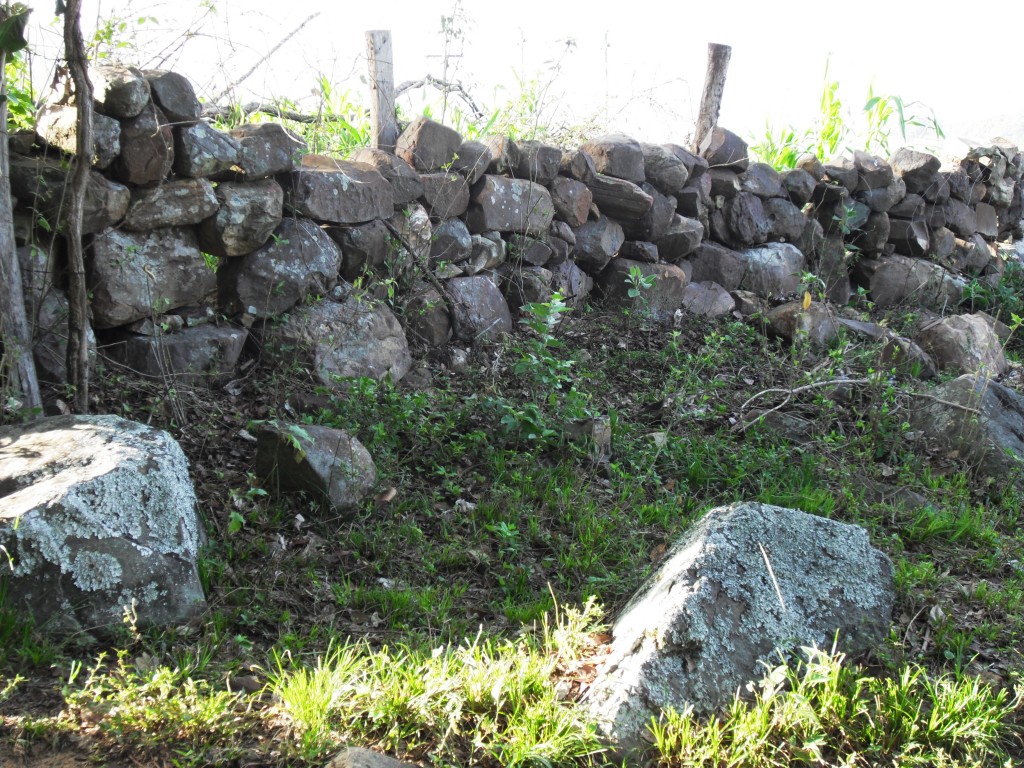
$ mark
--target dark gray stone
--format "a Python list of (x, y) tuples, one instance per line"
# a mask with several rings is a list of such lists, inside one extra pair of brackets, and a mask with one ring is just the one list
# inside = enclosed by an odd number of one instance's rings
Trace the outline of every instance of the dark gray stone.
[(133, 118), (140, 114), (150, 101), (150, 88), (141, 72), (135, 68), (112, 62), (94, 62), (89, 64), (88, 71), (89, 80), (92, 85), (96, 111), (100, 114), (119, 119)]
[[(34, 158), (12, 155), (10, 159), (10, 181), (12, 194), (27, 203), (53, 229), (63, 230), (67, 208), (66, 204), (68, 173), (62, 162), (56, 159), (44, 158)], [(131, 195), (127, 188), (107, 179), (97, 172), (90, 171), (84, 204), (82, 228), (85, 235), (95, 233), (121, 220), (127, 210)]]
[(327, 227), (324, 231), (341, 247), (342, 257), (341, 276), (348, 281), (354, 281), (365, 274), (384, 267), (391, 250), (392, 235), (379, 219), (364, 224), (346, 228), (338, 227)]
[(141, 186), (147, 186), (159, 183), (167, 177), (174, 165), (174, 133), (165, 115), (154, 104), (148, 104), (136, 118), (122, 121), (120, 138), (121, 152), (114, 164), (114, 172), (117, 179), (125, 183)]
[(583, 144), (580, 149), (592, 157), (597, 173), (638, 184), (645, 181), (644, 156), (639, 143), (630, 137), (619, 134), (612, 134), (599, 137)]
[(734, 311), (736, 304), (730, 293), (721, 286), (713, 282), (690, 282), (685, 287), (682, 298), (682, 306), (688, 313), (710, 318), (726, 316)]
[(204, 179), (184, 179), (169, 182), (156, 187), (135, 189), (131, 195), (131, 202), (122, 224), (123, 228), (130, 231), (142, 231), (172, 226), (187, 226), (197, 224), (218, 211), (218, 200), (211, 183)]
[(769, 227), (768, 234), (768, 239), (779, 239), (794, 243), (799, 243), (807, 224), (807, 219), (799, 208), (787, 199), (781, 198), (772, 198), (762, 201), (763, 211)]
[(539, 235), (546, 232), (554, 216), (555, 211), (550, 194), (547, 189), (533, 182), (520, 179), (509, 179), (487, 174), (471, 191), (471, 203), (466, 215), (466, 220), (471, 232), (478, 233), (487, 231), (518, 232), (525, 234)]
[(546, 145), (538, 141), (520, 141), (519, 145), (519, 162), (516, 167), (514, 174), (517, 178), (524, 178), (547, 187), (558, 176), (562, 155), (562, 150), (556, 147)]
[(392, 187), (374, 167), (361, 163), (333, 159), (317, 155), (305, 155), (300, 168), (278, 179), (284, 189), (286, 208), (300, 215), (319, 221), (343, 225), (352, 225), (390, 217), (394, 209)]
[(883, 252), (891, 236), (891, 224), (888, 214), (881, 212), (872, 212), (868, 217), (866, 222), (858, 228), (851, 238), (851, 243), (865, 253), (873, 254)]
[(132, 370), (135, 374), (157, 380), (167, 386), (217, 386), (231, 379), (248, 334), (244, 329), (206, 325), (184, 328), (173, 333), (154, 335), (138, 335), (127, 332), (119, 332), (103, 346), (103, 355)]
[(603, 215), (623, 220), (628, 219), (640, 219), (649, 211), (653, 203), (653, 198), (638, 185), (625, 180), (598, 173), (588, 186), (592, 194), (593, 200)]
[(781, 197), (784, 193), (779, 173), (770, 165), (758, 162), (750, 164), (746, 171), (742, 173), (739, 179), (741, 190), (755, 195), (763, 199)]
[(282, 424), (275, 421), (264, 423), (258, 432), (254, 471), (275, 498), (291, 493), (307, 493), (317, 500), (326, 503), (332, 510), (346, 512), (355, 510), (370, 493), (377, 478), (376, 469), (370, 454), (358, 440), (344, 431), (324, 426), (305, 424), (300, 425)]
[(451, 168), (466, 178), (467, 182), (471, 185), (480, 179), (487, 171), (492, 160), (491, 149), (485, 144), (478, 141), (464, 141), (457, 151), (457, 156)]
[(618, 252), (625, 239), (621, 225), (609, 218), (603, 217), (597, 220), (587, 222), (574, 230), (576, 245), (574, 251), (576, 264), (582, 269), (592, 275), (598, 274)]
[(572, 260), (566, 260), (551, 269), (553, 276), (552, 287), (562, 295), (569, 306), (578, 307), (582, 306), (585, 302), (594, 285), (593, 279), (576, 265)]
[(446, 219), (438, 224), (434, 229), (432, 242), (429, 254), (431, 262), (435, 264), (442, 261), (453, 263), (459, 263), (469, 258), (472, 252), (472, 244), (471, 235), (465, 223), (459, 219)]
[(506, 136), (487, 136), (482, 139), (482, 143), (490, 150), (492, 158), (486, 172), (496, 175), (513, 173), (519, 163), (519, 148), (515, 141)]
[(271, 178), (248, 182), (221, 182), (215, 191), (217, 207), (213, 215), (206, 219), (199, 228), (200, 242), (206, 251), (220, 257), (234, 257), (246, 255), (263, 246), (281, 223), (283, 214), (283, 192), (279, 184)]
[(708, 171), (707, 178), (710, 179), (710, 197), (715, 198), (721, 197), (725, 200), (731, 200), (741, 191), (740, 174), (734, 170), (729, 168), (721, 168), (715, 167)]
[(419, 341), (431, 347), (441, 347), (448, 343), (452, 335), (452, 325), (444, 299), (439, 291), (433, 286), (426, 283), (421, 283), (413, 288), (404, 312), (405, 329), (409, 338)]
[(238, 163), (247, 181), (268, 178), (281, 173), (288, 173), (295, 169), (308, 149), (304, 140), (296, 134), (277, 123), (262, 123), (239, 126), (231, 130), (230, 135), (240, 146)]
[(713, 281), (730, 291), (739, 290), (749, 290), (763, 298), (781, 297), (797, 293), (807, 266), (804, 255), (794, 245), (783, 243), (770, 243), (757, 248), (735, 251), (706, 241), (697, 250), (691, 259), (693, 266), (692, 280), (697, 282)]
[(560, 175), (552, 183), (550, 187), (551, 198), (555, 209), (555, 215), (571, 227), (578, 227), (585, 223), (588, 217), (593, 198), (591, 190), (583, 183)]
[(230, 171), (237, 167), (240, 159), (241, 146), (236, 140), (226, 133), (216, 130), (206, 123), (200, 122), (190, 126), (177, 128), (175, 132), (175, 144), (174, 167), (176, 173), (189, 177), (210, 177)]
[(955, 234), (962, 238), (969, 238), (978, 232), (976, 211), (970, 208), (966, 203), (952, 198), (944, 204), (946, 224)]
[(597, 172), (593, 158), (587, 153), (578, 149), (563, 152), (560, 164), (560, 174), (567, 177), (588, 185), (596, 176)]
[(439, 219), (460, 217), (468, 209), (470, 198), (470, 184), (468, 179), (460, 174), (448, 172), (439, 172), (421, 174), (421, 179), (423, 186), (423, 194), (421, 199), (430, 212), (431, 216)]
[(767, 240), (770, 229), (770, 223), (759, 198), (749, 192), (742, 192), (733, 199), (727, 202), (724, 208), (725, 221), (730, 234), (729, 243), (737, 247), (747, 247), (760, 244)]
[(901, 255), (891, 255), (875, 259), (863, 257), (854, 264), (853, 276), (857, 283), (867, 288), (872, 301), (880, 308), (892, 307), (906, 303), (941, 310), (958, 304), (965, 284), (963, 280), (954, 276), (938, 264)]
[(906, 185), (908, 193), (921, 193), (934, 182), (938, 173), (941, 163), (935, 156), (925, 153), (915, 151), (904, 147), (897, 150), (890, 159), (890, 164), (895, 174), (902, 178)]
[(300, 218), (284, 218), (271, 240), (257, 250), (243, 257), (228, 259), (220, 265), (216, 276), (220, 305), (230, 314), (243, 312), (258, 318), (269, 318), (288, 311), (313, 291), (324, 294), (336, 283), (341, 261), (341, 251), (335, 243), (315, 222)]
[(623, 259), (652, 264), (658, 263), (659, 259), (659, 253), (658, 246), (653, 243), (642, 241), (629, 240), (623, 243), (619, 251), (619, 256)]
[(363, 148), (353, 153), (349, 159), (355, 162), (369, 165), (379, 172), (388, 182), (392, 188), (394, 205), (399, 206), (417, 200), (423, 196), (423, 185), (420, 176), (408, 163), (392, 154), (379, 149)]
[(495, 339), (512, 331), (512, 321), (509, 307), (502, 293), (492, 280), (482, 275), (455, 278), (447, 282), (446, 287), (453, 326), (454, 336), (463, 341), (472, 342)]
[(674, 197), (661, 194), (658, 190), (645, 181), (639, 188), (652, 199), (652, 204), (646, 213), (638, 219), (623, 219), (621, 223), (626, 237), (635, 240), (658, 241), (667, 234), (676, 214), (677, 201)]
[[(36, 115), (36, 131), (48, 145), (70, 155), (77, 155), (78, 133), (77, 107), (62, 105), (49, 105), (42, 108)], [(93, 149), (90, 159), (92, 165), (101, 170), (109, 167), (120, 153), (120, 142), (121, 124), (115, 119), (98, 113), (93, 115)]]
[(1000, 340), (993, 327), (992, 319), (976, 314), (966, 314), (940, 318), (924, 326), (913, 339), (931, 357), (942, 372), (956, 374), (976, 374), (988, 377), (1001, 377), (1009, 368)]
[(700, 221), (684, 217), (677, 214), (673, 219), (665, 235), (657, 241), (658, 252), (661, 258), (669, 262), (675, 263), (693, 253), (700, 244), (704, 236), (704, 228)]
[(449, 169), (455, 160), (459, 148), (464, 141), (457, 131), (425, 117), (419, 117), (404, 130), (397, 140), (395, 154), (421, 173)]
[(713, 129), (709, 146), (702, 154), (711, 167), (729, 167), (740, 172), (746, 170), (749, 165), (748, 152), (748, 144), (737, 135), (719, 126)]
[(147, 71), (143, 72), (149, 85), (153, 100), (166, 116), (169, 121), (177, 125), (187, 126), (197, 123), (201, 114), (201, 105), (190, 82), (183, 76), (174, 72)]
[[(659, 322), (671, 321), (676, 311), (681, 308), (684, 289), (688, 282), (686, 275), (680, 267), (669, 264), (652, 264), (619, 257), (612, 260), (608, 265), (595, 279), (607, 306), (629, 310), (633, 313), (649, 317)], [(629, 292), (633, 287), (629, 281), (631, 273), (635, 268), (643, 277), (654, 279), (650, 288), (642, 289), (639, 297), (630, 297)]]
[(801, 208), (809, 202), (818, 183), (812, 175), (802, 168), (796, 168), (784, 173), (781, 180), (783, 186), (792, 202)]
[(98, 329), (112, 328), (178, 307), (199, 303), (216, 289), (216, 275), (203, 259), (194, 230), (184, 228), (166, 228), (144, 232), (131, 232), (119, 230), (105, 230), (93, 239), (87, 279), (92, 298), (93, 324)]
[(690, 173), (689, 169), (683, 159), (668, 147), (649, 143), (641, 143), (640, 146), (644, 162), (644, 173), (647, 182), (664, 195), (673, 196), (686, 186)]

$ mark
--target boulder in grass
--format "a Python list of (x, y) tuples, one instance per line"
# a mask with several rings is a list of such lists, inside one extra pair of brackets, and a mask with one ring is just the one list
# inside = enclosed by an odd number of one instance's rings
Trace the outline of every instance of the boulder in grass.
[(706, 716), (729, 704), (739, 689), (764, 677), (765, 665), (777, 666), (780, 654), (794, 653), (802, 647), (835, 648), (850, 654), (878, 647), (888, 634), (895, 597), (892, 564), (883, 552), (873, 548), (863, 528), (772, 505), (747, 502), (711, 510), (672, 547), (659, 569), (632, 598), (614, 623), (612, 648), (588, 694), (588, 706), (600, 729), (623, 754), (647, 745), (647, 725), (669, 707)]
[(369, 493), (376, 481), (376, 468), (368, 451), (357, 439), (342, 430), (316, 425), (283, 424), (272, 422), (263, 425), (258, 432), (255, 462), (255, 471), (273, 495), (303, 492), (328, 505), (334, 511), (350, 511), (356, 508)]
[(198, 571), (199, 548), (205, 538), (185, 455), (176, 441), (166, 432), (110, 415), (106, 416), (64, 416), (38, 420), (26, 425), (0, 428), (0, 541), (13, 563), (8, 578), (8, 598), (14, 606), (28, 610), (44, 628), (61, 633), (121, 628), (126, 617), (142, 627), (182, 624), (202, 613), (206, 606)]

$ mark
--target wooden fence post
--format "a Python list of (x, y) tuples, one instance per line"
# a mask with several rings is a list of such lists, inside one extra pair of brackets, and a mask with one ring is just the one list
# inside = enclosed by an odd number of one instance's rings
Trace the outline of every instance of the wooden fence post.
[(728, 66), (731, 55), (731, 46), (709, 42), (708, 49), (708, 61), (700, 108), (693, 137), (692, 151), (700, 156), (709, 146), (713, 130), (717, 126)]
[(393, 54), (391, 32), (387, 30), (375, 30), (366, 32), (369, 79), (371, 94), (371, 118), (373, 146), (389, 152), (394, 152), (398, 136), (397, 120), (395, 110), (395, 93), (393, 69)]

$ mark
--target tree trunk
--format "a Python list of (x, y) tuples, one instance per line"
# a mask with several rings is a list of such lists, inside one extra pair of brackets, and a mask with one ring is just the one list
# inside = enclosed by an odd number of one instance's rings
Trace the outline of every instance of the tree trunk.
[(85, 50), (80, 25), (81, 0), (68, 0), (64, 16), (64, 34), (65, 52), (74, 88), (77, 111), (77, 141), (68, 206), (64, 220), (64, 232), (68, 246), (68, 263), (69, 277), (68, 296), (70, 309), (67, 360), (68, 381), (73, 391), (75, 411), (85, 414), (89, 410), (88, 303), (82, 236), (83, 210), (93, 151), (93, 91), (86, 69)]
[[(8, 112), (5, 68), (6, 52), (0, 49), (0, 292), (0, 333), (9, 380), (9, 386), (17, 387), (22, 407), (30, 414), (41, 412), (42, 404), (32, 350), (32, 335), (26, 312), (20, 266), (16, 251), (10, 183), (8, 137)], [(0, 409), (6, 404), (0, 403)]]

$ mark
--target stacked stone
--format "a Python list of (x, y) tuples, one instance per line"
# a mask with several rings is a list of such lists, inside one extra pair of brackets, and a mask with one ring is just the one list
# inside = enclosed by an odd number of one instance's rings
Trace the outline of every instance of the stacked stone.
[[(957, 169), (942, 171), (937, 157), (902, 149), (888, 161), (860, 152), (826, 165), (809, 156), (785, 174), (750, 160), (745, 142), (719, 127), (701, 158), (676, 145), (643, 144), (621, 135), (604, 136), (573, 150), (501, 137), (465, 142), (457, 131), (422, 117), (405, 128), (393, 153), (367, 148), (344, 160), (308, 154), (303, 141), (277, 124), (243, 126), (224, 134), (204, 122), (193, 87), (181, 76), (104, 64), (90, 72), (96, 88), (96, 132), (84, 230), (90, 236), (89, 283), (92, 293), (92, 321), (108, 356), (151, 376), (172, 376), (188, 384), (229, 378), (250, 331), (267, 351), (310, 366), (327, 385), (337, 376), (403, 377), (411, 365), (405, 332), (432, 346), (491, 338), (512, 329), (512, 313), (526, 303), (547, 301), (555, 290), (578, 305), (596, 285), (610, 305), (635, 306), (663, 320), (682, 309), (710, 316), (794, 297), (810, 270), (818, 275), (830, 300), (845, 305), (856, 283), (881, 307), (907, 301), (944, 308), (957, 304), (967, 277), (998, 281), (1002, 266), (993, 242), (1019, 231), (1024, 198), (1020, 181), (1024, 160), (1016, 148), (1001, 145), (973, 150)], [(37, 137), (12, 139), (12, 190), (21, 203), (19, 233), (32, 316), (42, 319), (66, 314), (55, 257), (68, 164), (52, 151), (75, 152), (75, 107), (55, 102), (40, 110)], [(361, 300), (366, 291), (377, 294), (404, 291), (404, 330), (385, 306)], [(64, 373), (56, 321), (50, 319), (39, 333), (52, 341), (53, 378)], [(637, 277), (653, 284), (637, 295)], [(778, 326), (796, 323), (791, 313)]]

